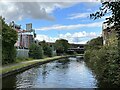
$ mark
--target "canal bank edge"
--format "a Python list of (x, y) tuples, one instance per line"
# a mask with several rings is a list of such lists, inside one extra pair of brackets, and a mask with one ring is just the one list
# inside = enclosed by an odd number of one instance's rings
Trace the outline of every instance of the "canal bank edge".
[(27, 61), (23, 62), (16, 66), (11, 66), (7, 68), (2, 68), (2, 74), (1, 72), (0, 77), (2, 77), (3, 78), (8, 76), (11, 75), (18, 73), (19, 73), (26, 70), (36, 66), (39, 65), (40, 65), (53, 61), (58, 59), (65, 58), (73, 56), (79, 56), (82, 54), (75, 54), (77, 55), (72, 55), (58, 56), (52, 57), (50, 58), (40, 59), (29, 61)]

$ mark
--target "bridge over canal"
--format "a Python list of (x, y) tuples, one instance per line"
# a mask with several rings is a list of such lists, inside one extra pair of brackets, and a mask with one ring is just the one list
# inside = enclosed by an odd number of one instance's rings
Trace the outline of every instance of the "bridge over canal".
[(80, 54), (83, 54), (85, 50), (85, 45), (87, 44), (70, 44), (70, 48), (68, 48), (68, 52), (71, 53), (76, 52)]

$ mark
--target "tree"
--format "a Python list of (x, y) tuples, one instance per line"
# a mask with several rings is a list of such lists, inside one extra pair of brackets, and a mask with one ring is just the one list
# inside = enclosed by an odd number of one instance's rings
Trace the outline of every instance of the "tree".
[[(107, 14), (107, 13), (111, 13), (111, 16), (108, 18), (106, 18), (106, 22), (105, 23), (109, 24), (107, 25), (113, 24), (115, 29), (115, 31), (117, 31), (118, 40), (118, 44), (117, 48), (115, 44), (115, 46), (108, 45), (110, 46), (105, 46), (98, 51), (97, 50), (98, 55), (94, 53), (91, 54), (91, 50), (89, 54), (90, 57), (87, 59), (91, 59), (89, 63), (92, 61), (93, 63), (90, 65), (98, 64), (93, 68), (96, 69), (97, 69), (96, 67), (98, 67), (98, 68), (99, 69), (95, 71), (99, 71), (101, 75), (99, 75), (99, 81), (103, 83), (101, 84), (106, 84), (102, 86), (107, 87), (105, 86), (110, 87), (108, 86), (113, 87), (120, 87), (120, 73), (118, 73), (120, 70), (120, 63), (119, 65), (120, 61), (120, 1), (118, 0), (114, 0), (117, 2), (102, 2), (102, 6), (101, 6), (99, 11), (93, 14), (90, 14), (90, 18), (95, 20), (96, 19), (100, 18)], [(94, 55), (95, 59), (93, 59), (93, 56), (91, 55)], [(94, 61), (95, 60), (97, 61)]]
[(15, 60), (16, 54), (16, 50), (14, 46), (15, 42), (16, 44), (17, 38), (17, 32), (14, 30), (9, 26), (5, 23), (4, 19), (0, 18), (0, 19), (2, 22), (2, 64), (14, 62)]
[(97, 13), (90, 14), (90, 18), (95, 20), (96, 19), (100, 18), (104, 16), (108, 13), (111, 13), (111, 17), (105, 19), (107, 20), (106, 23), (110, 24), (114, 23), (114, 25), (120, 25), (120, 1), (118, 0), (115, 1), (117, 2), (102, 2), (102, 6), (100, 7), (99, 11), (95, 12)]
[(41, 47), (41, 46), (38, 45), (34, 43), (32, 43), (29, 48), (29, 57), (36, 59), (39, 59), (43, 58), (43, 51)]
[(56, 40), (55, 44), (56, 52), (59, 53), (66, 53), (69, 47), (69, 44), (67, 40), (63, 39), (58, 39), (60, 40)]
[[(102, 45), (103, 47), (103, 37), (99, 37), (95, 38), (87, 42), (86, 48), (93, 49), (94, 48), (95, 49), (100, 49), (101, 47)], [(93, 46), (94, 46), (95, 47), (93, 47)]]
[(53, 53), (52, 48), (49, 46), (48, 45), (45, 51), (45, 52), (48, 57), (52, 57)]
[(114, 24), (115, 30), (116, 31), (117, 31), (118, 44), (118, 48), (119, 54), (120, 56), (120, 1), (119, 0), (115, 0), (115, 2), (102, 2), (102, 6), (100, 8), (98, 12), (91, 14), (90, 13), (90, 18), (95, 20), (96, 19), (100, 18), (104, 16), (108, 13), (111, 13), (111, 17), (107, 18), (106, 17), (106, 22), (105, 23), (109, 24), (107, 25)]
[(52, 52), (52, 47), (49, 46), (46, 42), (47, 41), (42, 40), (44, 41), (39, 42), (39, 45), (41, 45), (43, 49), (44, 53), (44, 55), (49, 56), (47, 57), (52, 57), (53, 53), (52, 54), (53, 50)]

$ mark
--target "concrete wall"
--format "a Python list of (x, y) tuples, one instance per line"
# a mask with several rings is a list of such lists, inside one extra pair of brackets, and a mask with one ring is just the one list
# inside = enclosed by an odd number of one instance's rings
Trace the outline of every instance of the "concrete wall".
[(17, 57), (22, 58), (28, 58), (30, 56), (28, 54), (29, 50), (25, 49), (17, 49)]

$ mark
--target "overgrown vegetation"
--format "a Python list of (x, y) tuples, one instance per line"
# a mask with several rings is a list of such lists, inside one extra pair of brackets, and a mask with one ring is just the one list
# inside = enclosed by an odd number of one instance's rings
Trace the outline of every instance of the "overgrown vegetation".
[(34, 43), (30, 45), (29, 50), (29, 57), (35, 59), (39, 59), (43, 58), (43, 51), (41, 47), (41, 46), (38, 45)]
[(17, 32), (10, 27), (5, 23), (4, 19), (0, 18), (0, 19), (2, 22), (2, 64), (11, 63), (15, 61), (16, 55), (16, 50), (14, 46), (15, 42), (16, 44), (17, 38)]
[[(112, 33), (107, 39), (109, 43), (110, 44), (102, 46), (97, 45), (102, 48), (94, 48), (94, 45), (92, 48), (88, 48), (86, 47), (85, 55), (85, 59), (87, 63), (87, 65), (91, 67), (96, 74), (97, 80), (98, 78), (99, 84), (97, 84), (101, 87), (120, 87), (120, 67), (119, 69), (120, 65), (120, 28), (119, 30), (120, 24), (120, 2), (119, 0), (115, 0), (115, 2), (102, 2), (102, 6), (100, 7), (98, 12), (91, 14), (90, 13), (90, 18), (95, 20), (96, 19), (100, 18), (104, 16), (108, 13), (112, 15), (111, 16), (105, 19), (107, 20), (103, 23), (107, 23), (109, 29), (109, 25), (113, 24), (114, 30), (116, 33), (115, 35), (111, 35), (115, 33)], [(90, 42), (89, 44), (88, 42), (88, 46), (92, 46)], [(94, 41), (96, 40), (98, 42), (97, 38), (93, 40)], [(91, 42), (92, 42), (92, 40), (90, 41)]]
[(102, 45), (103, 47), (103, 37), (99, 37), (92, 39), (92, 40), (87, 42), (86, 48), (89, 49), (100, 49), (101, 47)]
[(120, 72), (119, 74), (120, 68), (119, 69), (120, 65), (120, 64), (118, 52), (118, 47), (114, 44), (113, 44), (110, 46), (102, 46), (102, 41), (100, 37), (98, 38), (93, 39), (87, 43), (87, 45), (85, 53), (85, 60), (87, 64), (93, 71), (94, 73), (95, 71), (96, 77), (98, 80), (99, 81), (98, 86), (101, 87), (107, 87), (105, 88), (109, 87), (111, 88), (112, 87), (120, 87)]

